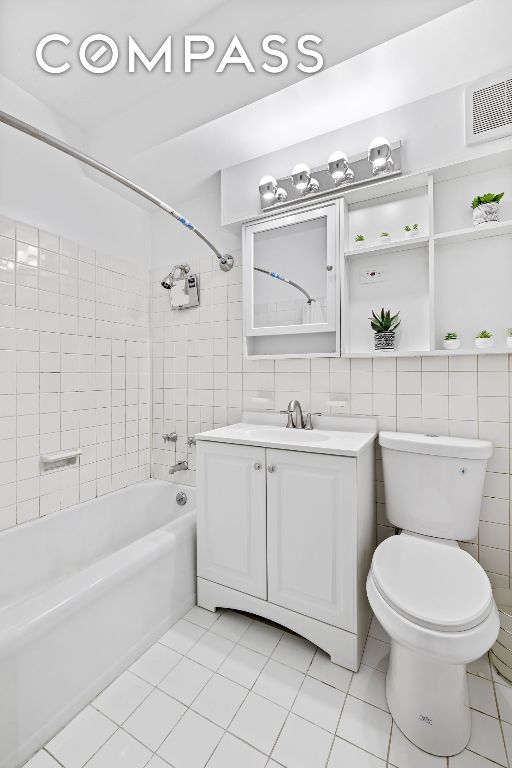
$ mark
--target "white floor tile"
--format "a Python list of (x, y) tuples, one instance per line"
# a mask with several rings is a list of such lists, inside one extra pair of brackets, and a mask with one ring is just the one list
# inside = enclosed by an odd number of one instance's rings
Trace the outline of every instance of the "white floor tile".
[[(503, 733), (505, 741), (507, 752), (510, 760), (512, 756), (512, 725), (506, 722), (502, 722)], [(475, 750), (481, 753), (480, 750)]]
[(305, 678), (304, 674), (297, 670), (270, 659), (257, 680), (253, 688), (254, 692), (271, 700), (283, 707), (290, 709)]
[(192, 705), (192, 709), (215, 723), (221, 727), (226, 729), (235, 715), (247, 694), (247, 689), (236, 683), (219, 675), (214, 675), (209, 681), (203, 689)]
[(198, 625), (208, 630), (218, 619), (222, 615), (222, 611), (211, 612), (197, 606), (194, 606), (184, 618), (188, 621)]
[(466, 749), (457, 755), (449, 758), (448, 762), (449, 768), (497, 768), (496, 763), (490, 761)]
[(471, 710), (471, 735), (468, 748), (480, 755), (488, 758), (506, 767), (507, 763), (499, 721), (484, 714)]
[(493, 717), (498, 717), (494, 688), (492, 682), (477, 676), (470, 674), (467, 677), (469, 690), (470, 702), (470, 706), (474, 709), (478, 710)]
[(306, 677), (293, 706), (292, 711), (297, 715), (309, 721), (334, 734), (336, 730), (345, 698), (344, 693), (322, 682), (310, 677)]
[(158, 756), (154, 755), (145, 768), (169, 768), (169, 763), (168, 763)]
[(159, 685), (159, 688), (187, 706), (191, 704), (214, 673), (207, 669), (201, 665), (187, 658), (183, 658), (164, 679)]
[(512, 683), (500, 674), (494, 665), (490, 664), (491, 671), (491, 675), (494, 682), (503, 685), (507, 687), (512, 687)]
[(386, 763), (378, 758), (340, 738), (336, 737), (334, 743), (328, 763), (326, 768), (385, 768)]
[(385, 674), (374, 668), (365, 665), (361, 665), (359, 671), (353, 675), (349, 690), (350, 695), (374, 705), (386, 711), (389, 711), (386, 698), (385, 685)]
[(198, 641), (187, 654), (187, 657), (216, 672), (224, 660), (235, 646), (232, 642), (211, 632), (206, 632)]
[(237, 645), (223, 662), (219, 669), (219, 673), (247, 688), (251, 688), (254, 684), (260, 673), (267, 661), (267, 657), (263, 655), (244, 647)]
[(164, 645), (181, 654), (186, 654), (205, 632), (204, 628), (183, 619), (175, 624), (170, 630), (163, 635), (160, 641)]
[(270, 754), (287, 715), (287, 711), (270, 701), (250, 692), (241, 707), (230, 726), (229, 731), (266, 754)]
[(379, 640), (390, 643), (389, 635), (387, 633), (383, 628), (377, 618), (373, 616), (370, 626), (369, 635)]
[(279, 736), (272, 754), (273, 758), (287, 768), (324, 768), (333, 740), (333, 736), (321, 728), (292, 714), (288, 718)]
[(352, 675), (351, 671), (345, 668), (331, 662), (329, 656), (323, 651), (318, 649), (308, 670), (309, 675), (327, 684), (346, 692), (349, 687)]
[(151, 752), (145, 747), (128, 734), (119, 729), (92, 758), (87, 764), (87, 768), (144, 768), (151, 757)]
[(238, 642), (248, 629), (253, 620), (245, 615), (231, 611), (225, 611), (222, 615), (212, 627), (211, 631), (233, 642)]
[(255, 651), (267, 656), (271, 655), (277, 645), (283, 634), (282, 630), (260, 621), (255, 620), (248, 629), (241, 639), (240, 644)]
[(387, 671), (388, 657), (390, 648), (389, 644), (376, 639), (372, 637), (368, 637), (365, 647), (362, 659), (362, 663), (375, 668), (383, 672)]
[(471, 673), (488, 679), (492, 679), (490, 664), (487, 653), (479, 659), (467, 665), (467, 671)]
[(295, 668), (302, 672), (307, 672), (313, 658), (316, 648), (312, 643), (296, 635), (285, 632), (282, 637), (272, 655), (273, 659)]
[(150, 695), (127, 720), (123, 727), (127, 731), (151, 750), (156, 751), (176, 724), (186, 711), (186, 707), (158, 689), (154, 689)]
[(224, 732), (219, 727), (197, 714), (189, 710), (179, 722), (164, 742), (158, 751), (159, 755), (169, 762), (175, 768), (204, 768), (217, 745), (221, 739)]
[(404, 736), (395, 723), (393, 723), (389, 759), (390, 763), (398, 768), (446, 768), (446, 758), (433, 756), (421, 750), (413, 744)]
[(81, 712), (58, 734), (48, 744), (46, 748), (65, 768), (81, 768), (108, 739), (116, 731), (116, 726), (102, 714), (91, 707), (87, 707)]
[(371, 705), (354, 698), (349, 695), (346, 700), (337, 731), (338, 736), (385, 760), (387, 755), (391, 725), (391, 718), (389, 714)]
[(228, 733), (226, 733), (208, 763), (206, 768), (264, 768), (267, 763), (267, 757), (257, 750)]
[(130, 672), (127, 671), (122, 674), (94, 700), (93, 706), (102, 712), (120, 726), (149, 694), (152, 690), (152, 686), (146, 682)]
[(496, 684), (495, 688), (499, 711), (499, 715), (501, 719), (509, 723), (512, 723), (512, 688), (507, 686)]
[(130, 670), (154, 686), (159, 684), (161, 681), (182, 658), (180, 654), (159, 643), (155, 643), (152, 647), (139, 658), (130, 668)]
[(59, 764), (46, 751), (42, 750), (39, 752), (25, 764), (24, 768), (60, 768)]

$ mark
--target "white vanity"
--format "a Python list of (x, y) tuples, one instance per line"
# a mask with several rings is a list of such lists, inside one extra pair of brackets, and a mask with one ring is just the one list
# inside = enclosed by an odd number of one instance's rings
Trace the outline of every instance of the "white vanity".
[(286, 627), (307, 638), (326, 651), (334, 662), (354, 670), (358, 669), (370, 621), (370, 613), (365, 590), (365, 582), (375, 544), (374, 448), (377, 426), (374, 418), (336, 417), (316, 417), (313, 430), (285, 428), (286, 417), (273, 413), (244, 413), (241, 423), (197, 434), (198, 509), (198, 604), (209, 610), (226, 607), (261, 615)]

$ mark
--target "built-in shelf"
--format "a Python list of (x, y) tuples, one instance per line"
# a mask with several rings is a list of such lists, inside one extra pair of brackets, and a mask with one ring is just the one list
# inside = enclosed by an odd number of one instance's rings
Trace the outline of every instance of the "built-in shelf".
[(492, 222), (449, 232), (438, 233), (434, 237), (435, 242), (439, 244), (450, 243), (454, 243), (485, 238), (495, 236), (512, 234), (512, 220), (500, 222)]
[(346, 251), (345, 254), (348, 257), (357, 256), (390, 251), (402, 251), (411, 250), (428, 245), (429, 236), (414, 236), (409, 238), (383, 243), (378, 243), (368, 246), (357, 246), (356, 248)]
[(512, 354), (512, 348), (506, 346), (483, 349), (474, 347), (468, 348), (461, 348), (454, 350), (437, 349), (433, 350), (396, 350), (357, 352), (342, 352), (341, 357), (348, 358), (373, 358), (386, 357), (390, 358), (407, 357), (451, 356), (485, 355)]

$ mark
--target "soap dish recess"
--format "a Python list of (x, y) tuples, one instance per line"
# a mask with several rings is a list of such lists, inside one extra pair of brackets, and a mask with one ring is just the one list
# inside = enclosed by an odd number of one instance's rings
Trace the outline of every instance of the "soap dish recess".
[(47, 454), (41, 454), (40, 459), (43, 470), (46, 471), (67, 466), (72, 466), (76, 465), (78, 458), (82, 452), (80, 449), (74, 449), (72, 450), (64, 451)]

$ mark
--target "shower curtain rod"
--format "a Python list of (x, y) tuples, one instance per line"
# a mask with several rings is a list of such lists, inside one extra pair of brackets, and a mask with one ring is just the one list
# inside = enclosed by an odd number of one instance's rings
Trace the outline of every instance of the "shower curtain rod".
[(171, 216), (200, 238), (214, 253), (218, 259), (220, 268), (227, 272), (233, 267), (234, 259), (230, 254), (222, 254), (204, 234), (188, 220), (173, 208), (154, 195), (104, 164), (49, 134), (5, 112), (0, 110), (0, 122), (33, 137), (54, 148), (78, 160), (111, 178), (143, 197)]
[(301, 292), (305, 296), (307, 300), (307, 304), (312, 305), (310, 304), (316, 300), (310, 296), (307, 291), (294, 281), (274, 271), (268, 270), (264, 268), (258, 267), (253, 267), (254, 270), (286, 283), (292, 286)]

